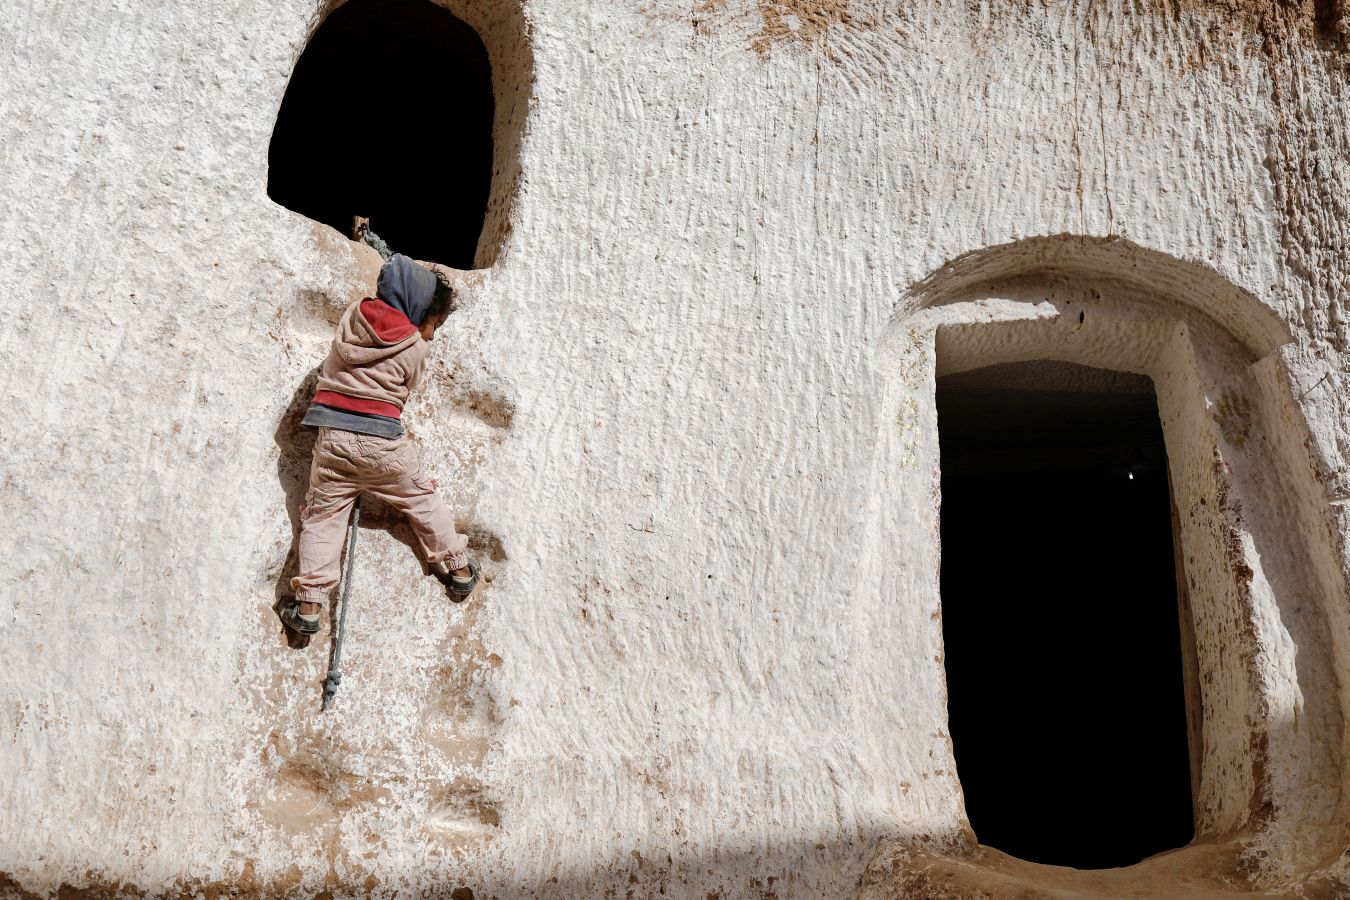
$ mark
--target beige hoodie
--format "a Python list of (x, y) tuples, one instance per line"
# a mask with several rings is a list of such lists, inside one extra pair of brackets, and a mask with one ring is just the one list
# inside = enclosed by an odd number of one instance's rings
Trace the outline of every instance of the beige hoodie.
[[(321, 365), (315, 402), (344, 409), (398, 418), (409, 395), (421, 379), (430, 353), (430, 345), (401, 313), (380, 301), (369, 299), (350, 304), (341, 318), (329, 353)], [(324, 396), (326, 392), (356, 399), (354, 404)]]

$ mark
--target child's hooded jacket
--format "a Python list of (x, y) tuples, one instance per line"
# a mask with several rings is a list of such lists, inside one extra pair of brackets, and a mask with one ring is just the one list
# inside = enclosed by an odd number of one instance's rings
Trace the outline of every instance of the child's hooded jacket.
[(414, 321), (424, 319), (437, 284), (435, 274), (402, 255), (394, 255), (381, 271), (378, 286), (379, 298), (367, 298), (348, 307), (341, 318), (331, 348), (320, 369), (317, 390), (302, 424), (317, 427), (329, 427), (390, 438), (402, 437), (404, 431), (399, 420), (403, 406), (423, 374), (431, 346), (422, 338)]

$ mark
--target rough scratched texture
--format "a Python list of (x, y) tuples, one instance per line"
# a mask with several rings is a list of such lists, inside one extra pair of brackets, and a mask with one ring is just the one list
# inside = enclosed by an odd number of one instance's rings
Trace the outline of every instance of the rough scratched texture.
[[(332, 712), (317, 712), (329, 632), (304, 649), (289, 648), (272, 609), (288, 578), (311, 438), (297, 425), (338, 312), (373, 287), (374, 254), (270, 202), (265, 192), (269, 134), (293, 64), (328, 5), (313, 1), (11, 0), (0, 28), (0, 282), (11, 304), (0, 331), (5, 432), (0, 471), (0, 896), (165, 895), (758, 898), (1347, 896), (1346, 569), (1350, 546), (1350, 149), (1344, 9), (1336, 2), (1144, 0), (444, 0), (483, 35), (495, 72), (498, 158), (478, 271), (460, 275), (466, 301), (436, 341), (434, 376), (409, 413), (414, 435), (492, 579), (472, 604), (452, 608), (418, 566), (404, 525), (374, 508), (360, 537), (342, 690)], [(1209, 523), (1194, 533), (1197, 634), (1216, 666), (1203, 696), (1210, 781), (1197, 845), (1114, 875), (1033, 867), (972, 844), (947, 736), (936, 572), (934, 420), (924, 400), (946, 352), (987, 359), (1066, 341), (1056, 318), (1077, 302), (1109, 313), (1079, 362), (1136, 348), (1174, 388), (1169, 445)], [(351, 153), (366, 140), (373, 110), (351, 109)], [(1188, 344), (1157, 327), (1197, 321)]]

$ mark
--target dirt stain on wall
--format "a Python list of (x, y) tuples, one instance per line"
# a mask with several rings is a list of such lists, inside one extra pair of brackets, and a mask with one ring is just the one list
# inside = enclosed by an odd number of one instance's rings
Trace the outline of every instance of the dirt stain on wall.
[(1132, 13), (1166, 17), (1177, 22), (1187, 16), (1201, 16), (1244, 31), (1262, 31), (1278, 24), (1290, 38), (1298, 36), (1300, 21), (1310, 30), (1315, 24), (1322, 29), (1334, 29), (1340, 16), (1340, 0), (1136, 0), (1132, 7), (1128, 5), (1102, 4), (1073, 0), (1066, 4), (1058, 0), (967, 0), (967, 6), (973, 16), (994, 20), (1065, 7), (1076, 8), (1085, 22), (1106, 15), (1114, 9), (1128, 9)]
[[(760, 28), (750, 41), (750, 48), (762, 56), (767, 56), (774, 47), (795, 45), (804, 48), (813, 47), (833, 26), (857, 24), (850, 12), (850, 0), (756, 0), (760, 21)], [(694, 9), (696, 21), (701, 22), (726, 10), (730, 0), (696, 0)]]
[(849, 11), (849, 0), (761, 0), (758, 4), (763, 23), (759, 37), (752, 41), (752, 47), (761, 54), (766, 53), (774, 45), (794, 42), (806, 46), (812, 45), (834, 25), (848, 25), (853, 23)]

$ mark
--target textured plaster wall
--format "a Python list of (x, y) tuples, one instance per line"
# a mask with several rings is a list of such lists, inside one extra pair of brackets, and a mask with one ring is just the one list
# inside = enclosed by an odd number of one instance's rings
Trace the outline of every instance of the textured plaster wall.
[[(335, 710), (317, 712), (328, 638), (292, 650), (271, 611), (287, 576), (309, 441), (296, 422), (337, 313), (373, 285), (374, 255), (268, 201), (267, 141), (292, 66), (323, 11), (314, 2), (15, 2), (0, 25), (0, 284), (11, 302), (0, 335), (6, 429), (0, 467), (0, 893), (248, 893), (309, 895), (824, 897), (1205, 895), (1253, 890), (1343, 897), (1346, 874), (1345, 599), (1350, 537), (1346, 64), (1336, 4), (1105, 0), (1101, 2), (446, 0), (482, 34), (494, 61), (500, 157), (479, 271), (462, 276), (467, 302), (436, 341), (435, 376), (410, 411), (411, 429), (492, 577), (474, 602), (454, 608), (420, 571), (397, 521), (372, 509), (358, 552), (343, 684)], [(945, 724), (935, 537), (936, 431), (923, 397), (943, 354), (925, 305), (1000, 299), (980, 278), (1092, 274), (1096, 242), (1025, 240), (1059, 234), (1121, 239), (1109, 273), (1162, 319), (1203, 315), (1213, 342), (1179, 354), (1178, 434), (1230, 458), (1236, 556), (1215, 561), (1215, 579), (1249, 566), (1250, 589), (1219, 587), (1207, 635), (1239, 635), (1238, 679), (1211, 689), (1217, 740), (1256, 739), (1220, 763), (1212, 816), (1198, 846), (1117, 874), (1085, 875), (1019, 864), (971, 844)], [(372, 110), (352, 110), (350, 154), (371, 138)], [(1185, 458), (1214, 487), (1231, 477), (1203, 453)], [(1055, 318), (1055, 307), (1006, 296), (1024, 318)], [(970, 272), (958, 260), (1008, 244)], [(1248, 456), (1230, 436), (1260, 430)]]

